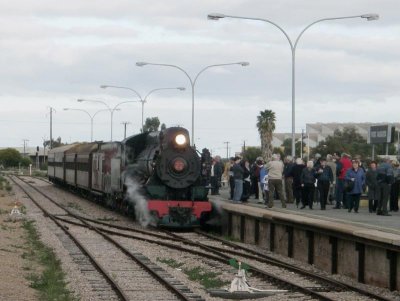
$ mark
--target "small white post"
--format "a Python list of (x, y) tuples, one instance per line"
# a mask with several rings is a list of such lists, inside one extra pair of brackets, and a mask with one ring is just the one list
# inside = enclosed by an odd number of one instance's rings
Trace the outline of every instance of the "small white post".
[(29, 173), (31, 177), (32, 175), (32, 164), (29, 164)]

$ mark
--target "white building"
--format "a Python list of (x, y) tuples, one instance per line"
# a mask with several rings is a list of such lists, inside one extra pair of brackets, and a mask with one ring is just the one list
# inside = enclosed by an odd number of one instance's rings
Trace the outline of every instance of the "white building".
[[(304, 133), (306, 138), (304, 140), (311, 148), (317, 146), (320, 142), (325, 140), (328, 136), (333, 135), (334, 131), (337, 130), (343, 131), (342, 130), (347, 127), (354, 127), (360, 135), (367, 139), (369, 127), (375, 125), (388, 124), (383, 122), (381, 123), (371, 123), (365, 122), (367, 123), (314, 123), (306, 124), (306, 129)], [(290, 133), (274, 133), (272, 143), (273, 147), (277, 147), (281, 146), (284, 140), (292, 137)], [(400, 123), (391, 123), (395, 127), (397, 131), (400, 131)], [(300, 139), (301, 134), (296, 132), (296, 140)]]

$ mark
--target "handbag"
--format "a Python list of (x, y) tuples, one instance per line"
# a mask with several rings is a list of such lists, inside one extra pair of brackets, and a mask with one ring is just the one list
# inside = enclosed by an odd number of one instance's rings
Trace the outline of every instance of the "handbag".
[(355, 181), (347, 180), (345, 180), (344, 185), (344, 191), (347, 192), (351, 192), (353, 190), (355, 183)]

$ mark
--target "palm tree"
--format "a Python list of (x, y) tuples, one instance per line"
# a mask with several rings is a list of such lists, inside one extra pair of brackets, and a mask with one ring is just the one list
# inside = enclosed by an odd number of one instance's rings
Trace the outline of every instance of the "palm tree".
[(276, 119), (275, 114), (272, 110), (265, 110), (260, 112), (260, 114), (257, 118), (257, 127), (260, 135), (261, 143), (261, 149), (263, 158), (267, 160), (271, 159), (272, 155), (272, 143), (271, 145), (273, 132), (275, 129), (275, 123)]

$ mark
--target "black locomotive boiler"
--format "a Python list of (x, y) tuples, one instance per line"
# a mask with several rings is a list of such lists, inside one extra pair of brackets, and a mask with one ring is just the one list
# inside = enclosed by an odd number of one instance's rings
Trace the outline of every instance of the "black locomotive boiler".
[(72, 144), (56, 148), (49, 151), (48, 168), (48, 178), (53, 182), (70, 187), (81, 193), (106, 203), (110, 206), (119, 208), (129, 212), (135, 210), (137, 200), (135, 196), (130, 196), (128, 192), (132, 185), (135, 186), (134, 194), (140, 193), (145, 196), (147, 210), (153, 223), (163, 226), (180, 227), (193, 227), (199, 225), (207, 220), (212, 208), (207, 196), (208, 190), (205, 186), (203, 166), (207, 165), (203, 160), (208, 156), (200, 156), (196, 150), (190, 146), (188, 131), (180, 127), (173, 127), (160, 131), (143, 133), (129, 137), (121, 142), (100, 142)]

